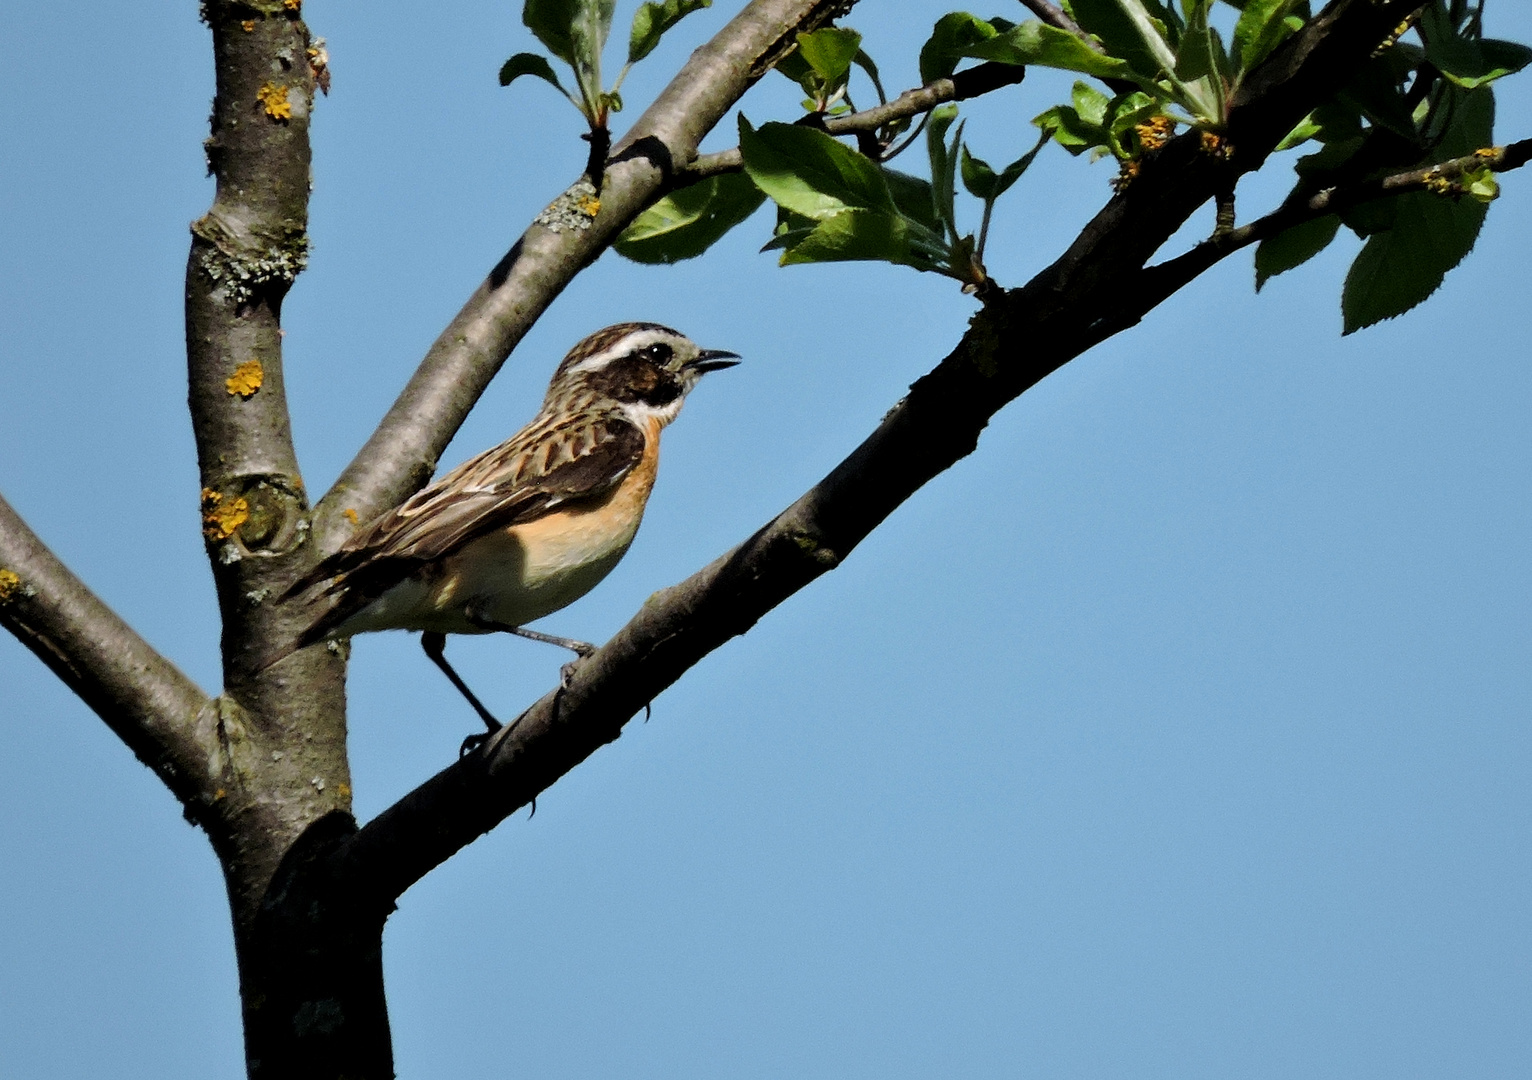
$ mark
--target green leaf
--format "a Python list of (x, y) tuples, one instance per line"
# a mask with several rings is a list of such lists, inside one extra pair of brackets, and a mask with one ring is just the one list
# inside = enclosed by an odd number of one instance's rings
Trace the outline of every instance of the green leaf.
[(853, 59), (854, 63), (863, 69), (873, 83), (880, 100), (886, 100), (886, 95), (880, 79), (878, 68), (871, 58), (866, 52), (859, 49)]
[(946, 140), (946, 133), (958, 116), (957, 105), (944, 105), (930, 112), (926, 131), (927, 145), (931, 168), (934, 207), (939, 218), (946, 226), (951, 236), (956, 236), (955, 207), (956, 146), (961, 138), (962, 125), (960, 123), (950, 146)]
[[(1486, 203), (1476, 198), (1452, 198), (1429, 193), (1414, 193), (1394, 199), (1395, 217), (1393, 227), (1370, 237), (1349, 271), (1342, 297), (1345, 334), (1406, 312), (1430, 296), (1473, 247), (1487, 211)], [(1453, 113), (1451, 125), (1432, 156), (1437, 162), (1463, 156), (1491, 142), (1494, 111), (1492, 91), (1486, 88), (1461, 94)]]
[(736, 173), (716, 176), (679, 190), (661, 199), (638, 216), (613, 244), (619, 254), (639, 263), (670, 263), (699, 256), (730, 230), (751, 216), (765, 199), (765, 195), (743, 174)]
[(1440, 286), (1447, 271), (1455, 267), (1473, 246), (1486, 210), (1485, 203), (1471, 199), (1456, 201), (1427, 193), (1415, 193), (1398, 198), (1395, 227), (1370, 237), (1349, 271), (1341, 299), (1346, 335), (1406, 312), (1429, 297)]
[(1127, 79), (1133, 76), (1133, 70), (1127, 62), (1095, 51), (1073, 34), (1033, 19), (994, 36), (965, 47), (962, 56), (1020, 66), (1033, 65), (1077, 72), (1103, 78)]
[(1073, 0), (1071, 7), (1076, 21), (1086, 30), (1101, 39), (1110, 55), (1124, 59), (1142, 79), (1155, 80), (1174, 67), (1174, 52), (1166, 36), (1172, 21), (1170, 12), (1154, 0)]
[(929, 83), (952, 74), (960, 60), (971, 55), (973, 48), (999, 35), (1000, 31), (989, 22), (965, 12), (954, 12), (943, 16), (934, 26), (931, 36), (922, 47), (919, 58), (919, 69), (922, 82)]
[(1270, 278), (1294, 268), (1308, 261), (1330, 244), (1337, 234), (1341, 223), (1337, 215), (1329, 215), (1292, 227), (1259, 243), (1255, 255), (1256, 287), (1257, 293)]
[(1077, 80), (1072, 87), (1071, 101), (1081, 120), (1089, 124), (1100, 126), (1105, 124), (1107, 113), (1111, 100), (1108, 96), (1086, 83)]
[(567, 94), (551, 65), (546, 58), (538, 54), (524, 52), (516, 54), (509, 58), (501, 68), (499, 74), (499, 84), (507, 87), (517, 78), (526, 75), (537, 77), (551, 84), (561, 92)]
[(571, 31), (581, 0), (526, 0), (523, 10), (523, 23), (554, 56), (573, 67), (575, 62)]
[(1419, 30), (1425, 45), (1425, 56), (1450, 81), (1466, 89), (1475, 89), (1506, 75), (1520, 71), (1532, 61), (1532, 49), (1517, 43), (1493, 39), (1484, 39), (1461, 33), (1441, 6), (1432, 3), (1419, 20)]
[(908, 228), (904, 219), (895, 214), (864, 210), (850, 210), (820, 222), (810, 233), (785, 251), (780, 260), (781, 265), (839, 261), (885, 261), (899, 264), (922, 265), (930, 260), (917, 260), (911, 248)]
[(1176, 56), (1175, 74), (1184, 81), (1195, 81), (1211, 74), (1216, 70), (1213, 49), (1213, 30), (1205, 26), (1190, 30), (1182, 36)]
[(987, 202), (996, 200), (1017, 181), (1035, 159), (1048, 137), (1047, 132), (1034, 148), (998, 173), (986, 162), (972, 155), (966, 145), (962, 145), (960, 168), (964, 187), (974, 196)]
[(650, 0), (641, 5), (635, 14), (631, 25), (628, 58), (628, 63), (635, 63), (647, 57), (661, 41), (662, 36), (688, 14), (710, 6), (713, 0), (663, 0), (657, 3)]
[(798, 52), (826, 87), (834, 88), (844, 84), (852, 62), (860, 50), (861, 34), (848, 28), (828, 27), (808, 33), (797, 34)]
[(1483, 168), (1470, 173), (1465, 173), (1462, 180), (1466, 187), (1467, 193), (1472, 197), (1486, 203), (1493, 201), (1499, 194), (1498, 182), (1491, 170), (1487, 168)]
[(570, 27), (570, 40), (574, 57), (573, 66), (584, 97), (588, 102), (599, 102), (601, 95), (601, 56), (607, 40), (615, 8), (615, 0), (577, 0), (575, 15)]
[(1252, 70), (1284, 40), (1292, 31), (1287, 20), (1300, 0), (1248, 0), (1235, 27), (1233, 39), (1233, 51), (1242, 71)]
[(936, 235), (942, 232), (942, 223), (935, 206), (933, 185), (925, 179), (885, 167), (882, 171), (896, 206), (901, 215), (916, 222)]
[(778, 204), (804, 216), (821, 221), (849, 209), (875, 209), (891, 213), (896, 209), (887, 183), (876, 163), (821, 131), (779, 123), (768, 123), (754, 130), (742, 115), (740, 119), (740, 144), (745, 170), (755, 184)]
[(991, 201), (998, 197), (998, 176), (988, 163), (972, 155), (965, 144), (960, 149), (960, 172), (964, 186), (971, 195), (986, 201)]

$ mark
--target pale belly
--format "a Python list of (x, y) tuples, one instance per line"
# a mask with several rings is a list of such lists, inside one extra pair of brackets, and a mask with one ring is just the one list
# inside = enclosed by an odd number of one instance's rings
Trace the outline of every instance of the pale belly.
[(486, 630), (469, 619), (470, 611), (480, 619), (508, 626), (524, 625), (569, 605), (595, 587), (621, 561), (636, 533), (643, 511), (614, 505), (616, 500), (600, 508), (579, 514), (557, 514), (479, 538), (445, 561), (431, 573), (402, 582), (336, 629), (335, 637), (386, 629), (434, 630), (445, 633), (482, 633)]

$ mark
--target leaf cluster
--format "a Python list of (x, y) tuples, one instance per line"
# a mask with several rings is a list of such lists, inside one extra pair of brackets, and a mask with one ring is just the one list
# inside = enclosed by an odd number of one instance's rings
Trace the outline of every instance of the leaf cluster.
[[(1491, 83), (1532, 63), (1532, 48), (1482, 36), (1482, 5), (1473, 8), (1464, 0), (1437, 0), (1423, 10), (1413, 30), (1418, 41), (1398, 40), (1379, 52), (1334, 101), (1311, 114), (1284, 140), (1283, 147), (1309, 145), (1315, 148), (1297, 161), (1298, 179), (1287, 203), (1303, 202), (1319, 191), (1466, 156), (1493, 144), (1494, 98)], [(1366, 242), (1349, 269), (1341, 296), (1346, 334), (1408, 311), (1434, 293), (1448, 273), (1472, 250), (1498, 186), (1486, 169), (1432, 191), (1416, 192), (1374, 201), (1291, 228), (1261, 243), (1255, 255), (1257, 289), (1272, 277), (1307, 262), (1333, 242), (1343, 226)]]
[(636, 12), (631, 25), (627, 60), (610, 89), (603, 89), (601, 61), (615, 11), (615, 0), (524, 0), (523, 23), (554, 57), (570, 68), (578, 96), (565, 89), (549, 59), (537, 53), (523, 52), (512, 55), (501, 67), (498, 81), (505, 87), (523, 75), (539, 78), (558, 89), (584, 116), (592, 131), (606, 131), (609, 114), (622, 110), (621, 86), (633, 64), (647, 57), (660, 42), (664, 34), (688, 14), (711, 5), (712, 0), (646, 0)]

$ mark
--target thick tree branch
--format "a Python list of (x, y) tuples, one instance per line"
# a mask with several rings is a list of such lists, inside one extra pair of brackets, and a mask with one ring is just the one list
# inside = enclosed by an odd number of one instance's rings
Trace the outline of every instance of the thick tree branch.
[(1058, 367), (1137, 320), (1122, 290), (1160, 245), (1243, 169), (1256, 167), (1300, 117), (1331, 96), (1416, 2), (1339, 0), (1279, 50), (1258, 94), (1246, 95), (1231, 115), (1229, 130), (1239, 136), (1231, 153), (1208, 153), (1198, 136), (1177, 138), (1146, 162), (1137, 180), (1111, 200), (1061, 258), (1021, 289), (992, 295), (954, 351), (917, 383), (865, 442), (821, 482), (741, 546), (679, 585), (655, 595), (612, 640), (576, 668), (568, 687), (548, 694), (482, 748), (443, 771), (362, 828), (336, 855), (338, 869), (384, 912), (404, 889), (618, 735), (627, 720), (711, 650), (747, 629), (784, 599), (841, 562), (854, 546), (916, 490), (974, 449), (991, 415)]
[(217, 750), (198, 719), (207, 716), (212, 703), (194, 683), (144, 641), (81, 582), (47, 548), (4, 499), (0, 497), (0, 623), (34, 653), (112, 729), (194, 814), (196, 806), (211, 800), (213, 779), (210, 762)]
[[(849, 115), (825, 118), (822, 129), (832, 135), (862, 134), (873, 132), (893, 122), (917, 116), (947, 102), (970, 99), (1022, 81), (1026, 71), (1025, 67), (989, 62), (904, 92), (890, 102)], [(715, 175), (738, 171), (743, 167), (740, 151), (736, 148), (699, 156), (678, 178), (677, 186), (684, 186)]]
[(314, 531), (321, 552), (351, 530), (343, 512), (350, 510), (365, 521), (399, 502), (429, 478), (443, 449), (522, 336), (567, 284), (694, 158), (699, 141), (793, 43), (796, 32), (812, 29), (850, 6), (842, 0), (754, 0), (695, 54), (613, 150), (599, 195), (578, 182), (540, 215), (442, 333), (380, 425), (317, 508)]
[(218, 184), (211, 209), (193, 225), (185, 294), (190, 405), (201, 473), (204, 531), (223, 613), (225, 668), (238, 671), (238, 658), (269, 633), (262, 599), (274, 590), (270, 556), (291, 550), (303, 537), (307, 507), (291, 436), (282, 367), (281, 302), (306, 260), (310, 168), (309, 121), (315, 90), (308, 30), (297, 11), (280, 4), (254, 5), (226, 0), (212, 0), (202, 9), (213, 34), (216, 86), (206, 157)]
[(1183, 254), (1144, 270), (1142, 284), (1135, 292), (1140, 313), (1146, 313), (1227, 256), (1250, 245), (1269, 239), (1295, 226), (1369, 202), (1413, 192), (1431, 191), (1444, 198), (1469, 197), (1456, 182), (1482, 169), (1500, 173), (1518, 169), (1532, 160), (1532, 138), (1425, 167), (1375, 178), (1342, 187), (1327, 188), (1307, 198), (1293, 202), (1247, 224), (1213, 236)]
[(230, 885), (238, 937), (246, 942), (271, 879), (291, 842), (320, 817), (351, 809), (342, 658), (325, 649), (312, 650), (257, 678), (252, 671), (273, 640), (291, 640), (304, 614), (274, 601), (289, 580), (282, 555), (304, 546), (309, 510), (293, 448), (283, 381), (281, 304), (306, 260), (311, 155), (308, 129), (322, 53), (314, 46), (298, 4), (275, 0), (205, 0), (201, 10), (212, 32), (216, 86), (206, 158), (218, 185), (211, 209), (193, 225), (185, 289), (189, 398), (202, 482), (203, 530), (222, 612), (225, 689), (216, 708), (219, 786), (206, 818)]

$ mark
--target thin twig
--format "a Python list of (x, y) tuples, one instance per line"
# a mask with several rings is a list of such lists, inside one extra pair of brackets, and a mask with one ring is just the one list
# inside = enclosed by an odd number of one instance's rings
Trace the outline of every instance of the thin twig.
[(1467, 175), (1486, 169), (1497, 173), (1518, 169), (1532, 160), (1532, 139), (1526, 139), (1436, 164), (1319, 192), (1310, 197), (1282, 207), (1250, 223), (1214, 235), (1187, 252), (1143, 271), (1144, 287), (1134, 290), (1134, 308), (1147, 312), (1221, 260), (1239, 250), (1275, 236), (1295, 226), (1369, 202), (1412, 192), (1433, 191), (1445, 198), (1468, 197), (1455, 182)]
[[(1025, 67), (990, 62), (904, 92), (890, 102), (860, 112), (824, 119), (823, 130), (832, 135), (847, 135), (873, 132), (891, 123), (923, 114), (944, 103), (969, 99), (1022, 81), (1025, 76)], [(741, 171), (742, 161), (739, 149), (735, 148), (700, 156), (678, 178), (676, 186), (683, 187), (712, 176)]]

